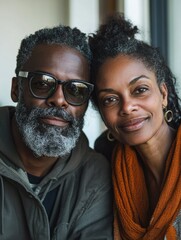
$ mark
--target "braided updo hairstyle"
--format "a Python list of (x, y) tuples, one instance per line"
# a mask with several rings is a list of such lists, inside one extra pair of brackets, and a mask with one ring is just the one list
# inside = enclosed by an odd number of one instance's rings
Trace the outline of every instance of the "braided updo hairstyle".
[[(177, 128), (181, 121), (181, 110), (180, 99), (178, 96), (175, 85), (176, 84), (176, 80), (168, 66), (166, 64), (158, 49), (153, 47), (142, 41), (135, 38), (135, 36), (138, 32), (138, 28), (132, 25), (130, 21), (125, 19), (123, 14), (118, 13), (111, 17), (110, 17), (106, 23), (101, 25), (99, 29), (96, 33), (89, 36), (89, 42), (93, 57), (91, 65), (91, 82), (96, 85), (96, 77), (100, 67), (104, 62), (108, 58), (112, 57), (113, 58), (119, 55), (129, 56), (134, 59), (137, 59), (143, 63), (147, 69), (155, 73), (158, 85), (160, 88), (161, 83), (165, 83), (167, 87), (168, 91), (168, 104), (167, 108), (173, 112), (173, 121), (169, 123), (172, 127)], [(92, 99), (95, 106), (99, 106), (98, 105), (95, 91)]]

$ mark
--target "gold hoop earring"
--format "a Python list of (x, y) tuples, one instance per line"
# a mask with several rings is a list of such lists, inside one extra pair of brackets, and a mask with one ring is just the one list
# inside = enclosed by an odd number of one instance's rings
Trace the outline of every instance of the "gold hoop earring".
[(164, 115), (166, 122), (168, 122), (168, 123), (172, 121), (173, 119), (173, 112), (170, 110), (166, 110), (166, 111)]
[(111, 142), (115, 141), (115, 139), (109, 130), (107, 133), (107, 139)]

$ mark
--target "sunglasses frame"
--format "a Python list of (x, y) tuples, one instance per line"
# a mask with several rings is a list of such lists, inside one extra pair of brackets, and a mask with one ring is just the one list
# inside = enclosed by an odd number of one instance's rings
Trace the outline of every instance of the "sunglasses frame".
[[(90, 83), (83, 81), (84, 80), (73, 79), (66, 81), (60, 80), (55, 77), (51, 74), (46, 72), (38, 71), (32, 72), (24, 71), (20, 71), (18, 75), (18, 77), (27, 78), (29, 81), (29, 87), (30, 91), (33, 96), (34, 97), (38, 99), (47, 99), (53, 95), (56, 91), (58, 84), (62, 85), (62, 88), (65, 99), (70, 105), (76, 106), (80, 106), (82, 105), (89, 100), (91, 94), (94, 88), (94, 85)], [(32, 89), (31, 84), (32, 79), (34, 74), (45, 75), (50, 77), (55, 80), (55, 90), (46, 97), (42, 97), (35, 94)], [(66, 99), (68, 98), (66, 94), (65, 86), (71, 82), (72, 84), (72, 82), (81, 83), (86, 85), (89, 93), (88, 94), (86, 98), (85, 98), (83, 102), (79, 103), (74, 103)]]

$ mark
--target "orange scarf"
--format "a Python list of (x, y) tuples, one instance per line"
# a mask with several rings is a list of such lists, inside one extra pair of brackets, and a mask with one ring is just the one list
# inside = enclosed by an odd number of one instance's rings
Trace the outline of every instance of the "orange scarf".
[(141, 164), (138, 160), (135, 152), (131, 147), (119, 145), (115, 148), (113, 164), (113, 183), (115, 199), (114, 234), (114, 239), (117, 240), (162, 240), (166, 234), (168, 240), (177, 240), (175, 228), (172, 225), (181, 207), (181, 125), (178, 131), (177, 136), (171, 148), (167, 161), (164, 179), (165, 179), (163, 187), (156, 207), (150, 221), (148, 223), (149, 199), (143, 171)]

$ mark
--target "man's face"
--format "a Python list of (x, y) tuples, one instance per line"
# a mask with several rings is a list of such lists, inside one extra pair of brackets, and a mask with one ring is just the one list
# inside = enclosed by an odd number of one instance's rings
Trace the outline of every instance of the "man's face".
[[(38, 156), (63, 157), (70, 153), (75, 146), (83, 126), (83, 117), (87, 107), (87, 102), (79, 106), (74, 106), (68, 103), (65, 98), (62, 89), (62, 85), (58, 85), (56, 92), (47, 99), (39, 99), (34, 97), (30, 91), (29, 86), (29, 80), (26, 78), (22, 78), (23, 92), (17, 93), (19, 96), (16, 112), (16, 119), (20, 131), (27, 146)], [(64, 81), (68, 81), (72, 79), (83, 80), (88, 82), (89, 78), (89, 66), (87, 60), (77, 51), (70, 48), (58, 46), (59, 45), (38, 45), (33, 51), (31, 56), (24, 66), (22, 71), (35, 72), (39, 71), (49, 73), (57, 79)], [(17, 91), (16, 80), (12, 87), (12, 92)]]

